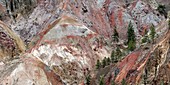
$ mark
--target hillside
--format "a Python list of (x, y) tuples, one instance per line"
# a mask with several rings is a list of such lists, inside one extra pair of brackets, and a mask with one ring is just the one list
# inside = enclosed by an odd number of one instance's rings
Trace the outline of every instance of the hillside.
[(0, 85), (116, 85), (138, 85), (168, 85), (170, 81), (170, 76), (168, 72), (170, 69), (170, 64), (169, 60), (170, 56), (170, 20), (169, 12), (170, 1), (166, 0), (88, 0), (0, 0)]

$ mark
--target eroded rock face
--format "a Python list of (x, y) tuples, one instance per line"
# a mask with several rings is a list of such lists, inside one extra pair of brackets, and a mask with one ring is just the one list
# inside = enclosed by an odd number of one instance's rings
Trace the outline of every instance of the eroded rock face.
[[(22, 84), (31, 85), (61, 85), (65, 84), (72, 85), (74, 84), (77, 85), (83, 82), (85, 77), (90, 71), (94, 69), (97, 59), (101, 60), (105, 57), (109, 57), (111, 53), (112, 49), (110, 41), (113, 33), (113, 28), (117, 28), (121, 40), (126, 40), (126, 35), (128, 23), (132, 22), (138, 41), (143, 34), (145, 30), (147, 30), (151, 24), (157, 26), (161, 21), (166, 19), (163, 16), (159, 15), (157, 11), (141, 0), (128, 1), (114, 0), (37, 0), (37, 5), (34, 9), (32, 13), (26, 18), (19, 14), (16, 18), (16, 22), (11, 23), (10, 21), (6, 22), (13, 31), (11, 32), (20, 37), (14, 37), (9, 34), (4, 33), (0, 34), (0, 38), (4, 39), (4, 35), (7, 42), (0, 40), (0, 44), (5, 45), (5, 44), (10, 45), (4, 47), (17, 48), (20, 52), (14, 52), (19, 54), (19, 59), (15, 59), (11, 61), (5, 62), (0, 62), (0, 72), (3, 72), (0, 75), (0, 84), (4, 85), (7, 84), (24, 85)], [(118, 77), (116, 81), (119, 82), (128, 74), (128, 72), (124, 72), (126, 69), (130, 70), (134, 68), (138, 71), (137, 66), (142, 67), (138, 69), (141, 73), (143, 69), (143, 63), (146, 64), (145, 59), (136, 64), (136, 60), (140, 57), (138, 51), (135, 56), (131, 56), (124, 59), (120, 64), (121, 72), (125, 73), (125, 76), (123, 73)], [(139, 78), (133, 81), (134, 82), (140, 80), (140, 76), (137, 72), (135, 77)], [(133, 58), (131, 62), (128, 62), (129, 68), (126, 65), (126, 60), (132, 58)], [(1, 56), (7, 56), (6, 54)], [(91, 73), (94, 74), (93, 70)], [(109, 72), (112, 74), (114, 72)], [(10, 49), (6, 49), (10, 51)]]
[(61, 1), (49, 0), (46, 1), (40, 0), (36, 2), (38, 5), (28, 17), (28, 19), (20, 18), (23, 16), (18, 15), (18, 20), (16, 20), (16, 23), (12, 25), (12, 29), (14, 29), (21, 37), (26, 43), (29, 43), (33, 37), (43, 29), (47, 27), (46, 26), (60, 17), (65, 15), (66, 14), (71, 15), (69, 16), (73, 18), (79, 22), (82, 23), (95, 33), (102, 35), (104, 35), (104, 37), (110, 37), (113, 33), (113, 28), (117, 27), (118, 32), (120, 32), (121, 36), (120, 34), (121, 39), (126, 39), (126, 35), (127, 27), (130, 21), (131, 21), (135, 29), (136, 36), (140, 36), (144, 29), (148, 29), (150, 25), (151, 24), (158, 25), (164, 18), (162, 15), (158, 16), (159, 13), (154, 10), (156, 9), (151, 8), (147, 3), (140, 0), (131, 1), (127, 2), (116, 0), (112, 1), (108, 0), (97, 1), (99, 0), (89, 1), (83, 1), (75, 0), (65, 1), (59, 0)]
[(0, 70), (0, 71), (2, 74), (0, 76), (0, 80), (1, 80), (0, 84), (3, 85), (14, 85), (12, 84), (19, 85), (24, 85), (22, 84), (29, 85), (63, 85), (63, 84), (59, 76), (51, 70), (50, 69), (50, 68), (41, 62), (31, 55), (29, 54), (28, 54), (23, 56), (25, 57), (21, 59), (16, 59), (7, 63), (7, 61), (2, 67), (4, 68)]
[(16, 47), (17, 47), (15, 43), (12, 39), (12, 37), (11, 39), (9, 35), (7, 35), (1, 28), (0, 37), (0, 48), (1, 46), (0, 53), (1, 54), (0, 57), (3, 58), (5, 56), (9, 56), (12, 57), (16, 55), (14, 54), (18, 52), (16, 52)]
[(0, 54), (1, 60), (4, 59), (9, 58), (7, 59), (13, 58), (13, 57), (18, 55), (23, 52), (25, 52), (25, 46), (23, 42), (19, 37), (19, 36), (14, 33), (6, 24), (1, 21), (0, 22), (0, 52), (1, 50)]
[(101, 59), (105, 56), (109, 56), (110, 48), (109, 50), (105, 44), (100, 40), (97, 43), (96, 39), (100, 39), (100, 38), (98, 34), (95, 33), (90, 30), (85, 26), (79, 23), (73, 19), (67, 16), (64, 16), (59, 20), (57, 24), (52, 23), (50, 23), (55, 25), (50, 27), (52, 27), (53, 28), (49, 28), (40, 33), (41, 34), (45, 32), (49, 29), (51, 29), (46, 33), (42, 35), (44, 36), (39, 35), (39, 40), (35, 42), (39, 42), (39, 44), (35, 45), (36, 47), (37, 48), (33, 47), (34, 48), (31, 53), (32, 54), (43, 62), (60, 75), (63, 81), (64, 82), (68, 84), (78, 84), (82, 82), (83, 82), (86, 72), (92, 70), (95, 65), (95, 63), (97, 59)]

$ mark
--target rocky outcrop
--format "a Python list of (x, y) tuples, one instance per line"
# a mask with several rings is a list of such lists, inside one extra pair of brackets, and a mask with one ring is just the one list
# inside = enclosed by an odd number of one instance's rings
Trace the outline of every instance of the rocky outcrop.
[[(0, 74), (0, 84), (4, 85), (7, 84), (23, 85), (24, 84), (31, 85), (29, 84), (38, 85), (61, 85), (65, 84), (72, 85), (74, 84), (77, 85), (84, 82), (85, 76), (90, 73), (94, 78), (95, 74), (94, 68), (97, 60), (101, 60), (105, 57), (109, 57), (111, 53), (115, 46), (111, 42), (111, 37), (113, 34), (113, 28), (117, 28), (120, 38), (122, 44), (126, 41), (127, 29), (128, 24), (131, 22), (133, 25), (137, 39), (137, 41), (141, 41), (140, 40), (144, 33), (148, 29), (151, 24), (159, 27), (155, 29), (159, 35), (163, 34), (167, 29), (166, 25), (162, 25), (163, 21), (166, 19), (161, 15), (153, 8), (147, 2), (140, 0), (129, 1), (117, 0), (36, 0), (35, 2), (36, 6), (25, 18), (24, 13), (16, 12), (17, 16), (16, 16), (14, 21), (11, 19), (5, 21), (5, 19), (0, 25), (3, 30), (2, 35), (0, 35), (0, 38), (5, 38), (2, 36), (6, 36), (4, 41), (0, 42), (3, 46), (13, 48), (13, 47), (18, 49), (14, 52), (18, 54), (12, 59), (7, 61), (0, 61), (0, 72), (3, 74)], [(120, 83), (125, 77), (129, 83), (135, 84), (140, 82), (141, 76), (144, 69), (152, 51), (152, 49), (147, 50), (141, 49), (140, 43), (141, 42), (137, 42), (137, 49), (140, 49), (133, 52), (127, 56), (115, 66), (114, 67), (110, 66), (110, 72), (105, 76), (109, 76), (115, 73), (114, 72), (115, 68), (119, 68), (120, 72), (116, 78), (111, 76), (111, 80), (115, 79), (115, 83)], [(9, 51), (3, 51), (7, 54), (1, 56), (5, 57), (13, 53), (6, 53)], [(162, 45), (168, 46), (168, 43)], [(4, 22), (9, 25), (8, 26), (3, 23)], [(162, 64), (157, 68), (161, 68)], [(164, 61), (165, 56), (161, 61)], [(110, 78), (105, 77), (106, 80)], [(10, 51), (10, 49), (6, 49)]]

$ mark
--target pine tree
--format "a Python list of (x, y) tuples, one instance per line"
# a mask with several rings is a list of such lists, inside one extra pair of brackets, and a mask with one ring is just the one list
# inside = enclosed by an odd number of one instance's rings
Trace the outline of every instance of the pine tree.
[(160, 85), (164, 85), (164, 81), (162, 79)]
[(114, 49), (111, 54), (111, 62), (114, 63), (115, 61), (115, 54)]
[(111, 85), (115, 85), (114, 79), (111, 84)]
[(155, 33), (156, 35), (155, 29), (153, 23), (151, 27), (150, 28), (150, 32), (151, 30), (150, 35), (151, 39), (154, 44)]
[(168, 25), (170, 31), (170, 20), (168, 20)]
[(116, 77), (119, 73), (120, 72), (119, 68), (116, 67), (114, 72), (114, 76), (116, 79)]
[(135, 34), (133, 26), (131, 22), (130, 22), (128, 26), (128, 32), (127, 30), (128, 38), (128, 43), (131, 39), (133, 41), (137, 40), (135, 38)]
[(106, 58), (106, 57), (102, 60), (102, 64), (103, 68), (107, 65)]
[(121, 83), (123, 85), (127, 85), (126, 82), (126, 80), (124, 78)]
[(104, 76), (103, 75), (101, 76), (100, 77), (99, 85), (104, 85)]
[(108, 56), (107, 61), (107, 65), (110, 65), (111, 60), (110, 59)]
[(164, 15), (165, 17), (166, 18), (167, 18), (167, 14), (165, 5), (163, 5), (159, 4), (157, 9), (159, 12), (159, 13)]
[(130, 22), (128, 26), (128, 32), (127, 30), (128, 40), (127, 44), (128, 42), (128, 48), (131, 52), (132, 51), (136, 48), (136, 41), (134, 29), (132, 23)]
[(134, 43), (131, 39), (128, 44), (128, 48), (131, 52), (132, 51), (136, 48), (135, 43), (135, 41)]
[(145, 73), (143, 79), (144, 77), (144, 85), (148, 84), (147, 83), (146, 79), (147, 81), (147, 77), (148, 73), (146, 67), (145, 69)]
[(142, 44), (143, 43), (149, 42), (148, 36), (147, 33), (148, 33), (145, 29), (145, 34), (142, 40)]
[(115, 59), (119, 60), (121, 58), (122, 54), (120, 49), (118, 48), (120, 47), (117, 47), (115, 55), (117, 58)]
[(10, 6), (11, 12), (14, 12), (13, 1), (13, 0), (10, 1)]
[(90, 85), (91, 77), (92, 76), (88, 75), (86, 77), (86, 85)]
[(100, 69), (101, 68), (101, 64), (100, 60), (97, 60), (96, 69)]
[(116, 26), (114, 29), (114, 33), (112, 37), (113, 39), (113, 41), (118, 42), (119, 42), (119, 35), (116, 29)]

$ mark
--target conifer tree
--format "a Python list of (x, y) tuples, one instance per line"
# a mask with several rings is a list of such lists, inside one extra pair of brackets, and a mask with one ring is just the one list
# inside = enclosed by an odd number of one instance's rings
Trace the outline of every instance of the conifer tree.
[(154, 25), (152, 24), (151, 28), (150, 26), (150, 32), (151, 30), (150, 35), (151, 39), (154, 44), (155, 33), (156, 34)]
[(115, 55), (117, 58), (115, 59), (119, 60), (120, 59), (122, 55), (121, 51), (119, 47), (117, 47)]
[(127, 85), (126, 82), (126, 80), (124, 78), (121, 83), (123, 85)]
[(92, 76), (88, 75), (86, 77), (86, 85), (90, 85), (91, 77)]
[(115, 61), (115, 54), (114, 49), (111, 54), (111, 62), (114, 63)]
[(100, 77), (99, 85), (104, 85), (104, 76), (103, 75), (101, 76)]
[(168, 20), (168, 25), (170, 31), (170, 20)]
[(132, 51), (136, 48), (136, 41), (134, 29), (132, 23), (130, 22), (128, 26), (128, 32), (127, 30), (128, 40), (127, 44), (128, 42), (128, 48), (131, 52)]
[(113, 39), (113, 41), (118, 42), (119, 42), (119, 35), (116, 29), (116, 26), (114, 29), (114, 33), (112, 37)]
[(100, 69), (101, 68), (101, 64), (100, 60), (97, 60), (96, 69)]
[(106, 57), (102, 60), (102, 64), (103, 68), (107, 65), (106, 58)]
[(119, 73), (119, 68), (116, 67), (114, 72), (114, 76), (116, 79), (116, 77)]
[(167, 18), (167, 14), (165, 5), (163, 5), (159, 4), (157, 9), (159, 12), (161, 14), (165, 16), (165, 18)]
[(114, 79), (111, 84), (111, 85), (115, 85)]
[(128, 32), (127, 30), (128, 39), (128, 43), (131, 39), (133, 41), (137, 40), (135, 38), (135, 34), (133, 26), (131, 22), (130, 22), (128, 26)]
[(107, 60), (107, 65), (110, 65), (111, 59), (110, 61), (110, 57), (108, 57)]
[(135, 43), (135, 41), (134, 43), (131, 39), (128, 44), (128, 48), (131, 52), (132, 51), (136, 48)]
[(148, 36), (147, 33), (148, 33), (145, 29), (145, 34), (142, 40), (142, 44), (143, 43), (149, 42)]
[(144, 85), (148, 84), (147, 83), (146, 79), (147, 80), (148, 71), (147, 73), (147, 68), (145, 68), (145, 73), (143, 79), (144, 77)]

